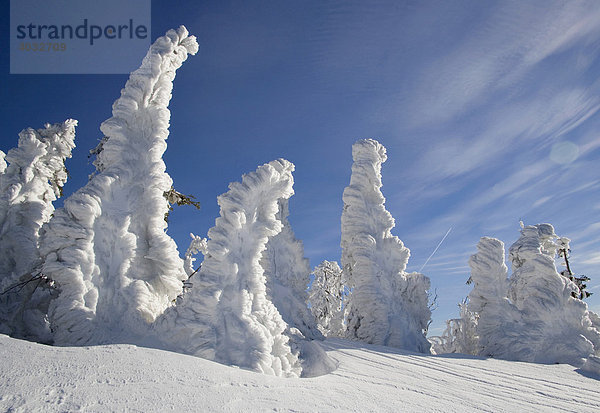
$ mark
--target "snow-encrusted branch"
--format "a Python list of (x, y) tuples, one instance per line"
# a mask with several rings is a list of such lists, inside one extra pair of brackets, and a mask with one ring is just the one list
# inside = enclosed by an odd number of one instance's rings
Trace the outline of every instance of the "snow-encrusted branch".
[(184, 264), (185, 270), (188, 276), (191, 276), (197, 272), (199, 268), (195, 269), (194, 267), (194, 263), (196, 260), (195, 256), (199, 253), (206, 255), (207, 250), (208, 246), (207, 243), (207, 239), (190, 233), (190, 236), (192, 239), (185, 254), (185, 260)]

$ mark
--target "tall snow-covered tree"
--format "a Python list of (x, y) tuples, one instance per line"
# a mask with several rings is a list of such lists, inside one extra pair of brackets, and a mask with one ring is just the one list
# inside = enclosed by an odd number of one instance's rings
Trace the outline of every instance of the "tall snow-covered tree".
[(430, 352), (430, 344), (425, 336), (431, 314), (428, 304), (429, 279), (421, 273), (405, 273), (410, 252), (398, 237), (390, 233), (395, 224), (393, 217), (385, 208), (385, 199), (381, 191), (381, 165), (387, 158), (385, 147), (373, 139), (363, 139), (352, 145), (353, 162), (350, 184), (343, 192), (344, 206), (342, 216), (342, 268), (350, 288), (354, 289), (348, 301), (347, 337), (351, 339), (426, 353)]
[(261, 260), (269, 240), (279, 234), (284, 226), (279, 217), (280, 200), (289, 198), (293, 193), (293, 163), (280, 159), (261, 166), (256, 171), (244, 175), (241, 183), (236, 182), (229, 184), (229, 191), (218, 197), (220, 212), (214, 227), (209, 230), (207, 248), (204, 260), (198, 273), (191, 278), (193, 285), (180, 304), (168, 310), (156, 323), (157, 335), (167, 348), (232, 365), (238, 366), (277, 376), (299, 376), (301, 369), (297, 357), (290, 349), (285, 331), (287, 326), (267, 294), (266, 281)]
[[(310, 281), (310, 269), (309, 260), (304, 257), (304, 250), (302, 242), (296, 238), (287, 218), (289, 214), (288, 199), (280, 199), (277, 217), (283, 224), (281, 231), (276, 236), (270, 237), (260, 262), (265, 274), (268, 295), (288, 326), (288, 330), (296, 327), (306, 339), (322, 339), (323, 337), (317, 326), (316, 321), (307, 305), (308, 297), (307, 289)], [(291, 332), (286, 332), (290, 336)]]
[(320, 330), (326, 337), (336, 337), (341, 336), (344, 331), (343, 299), (345, 291), (344, 282), (342, 276), (342, 271), (337, 262), (333, 262), (325, 260), (313, 270), (314, 279), (309, 292), (309, 299), (311, 311), (316, 319)]
[(19, 135), (18, 147), (1, 156), (0, 193), (0, 294), (0, 330), (18, 336), (41, 341), (49, 341), (49, 332), (44, 311), (50, 297), (48, 292), (38, 288), (44, 280), (39, 271), (40, 261), (39, 247), (40, 229), (50, 218), (54, 210), (53, 202), (61, 195), (62, 188), (68, 178), (64, 160), (71, 157), (71, 152), (74, 147), (75, 128), (77, 121), (70, 119), (62, 123), (52, 125), (46, 124), (44, 128), (36, 130), (29, 128), (22, 131)]
[(170, 114), (168, 109), (175, 73), (189, 55), (197, 53), (198, 45), (194, 36), (190, 36), (183, 25), (178, 30), (170, 30), (151, 46), (139, 69), (133, 72), (113, 107), (112, 117), (101, 124), (101, 130), (105, 137), (97, 151), (96, 172), (85, 186), (69, 197), (46, 226), (41, 248), (44, 259), (43, 272), (57, 283), (60, 293), (50, 306), (49, 313), (57, 344), (81, 345), (119, 340), (134, 340), (137, 335), (144, 334), (149, 325), (163, 312), (182, 291), (182, 283), (187, 277), (175, 243), (166, 233), (165, 215), (170, 207), (164, 195), (172, 186), (172, 180), (166, 172), (162, 156), (166, 149)]
[(503, 352), (502, 348), (501, 337), (515, 334), (518, 330), (517, 326), (521, 317), (507, 298), (508, 290), (508, 269), (505, 262), (504, 244), (499, 240), (487, 237), (482, 237), (477, 246), (478, 252), (469, 258), (469, 264), (471, 271), (471, 281), (474, 289), (469, 293), (468, 309), (477, 315), (477, 334), (479, 338), (479, 345), (475, 354), (498, 355)]

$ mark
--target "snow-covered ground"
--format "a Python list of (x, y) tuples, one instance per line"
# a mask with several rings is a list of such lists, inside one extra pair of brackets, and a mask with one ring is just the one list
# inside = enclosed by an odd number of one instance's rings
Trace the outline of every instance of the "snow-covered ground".
[(318, 377), (297, 379), (278, 378), (219, 364), (199, 358), (160, 350), (129, 345), (116, 345), (89, 347), (54, 347), (13, 339), (0, 334), (0, 411), (228, 411), (432, 411), (447, 412), (483, 411), (498, 412), (551, 411), (600, 412), (600, 377), (587, 376), (568, 365), (542, 365), (454, 355), (431, 356), (336, 339), (318, 343), (339, 366), (335, 371)]

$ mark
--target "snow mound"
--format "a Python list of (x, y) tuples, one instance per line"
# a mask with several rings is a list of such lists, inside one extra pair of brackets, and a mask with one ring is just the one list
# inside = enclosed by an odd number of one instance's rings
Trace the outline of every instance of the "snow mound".
[(100, 126), (105, 138), (97, 149), (96, 172), (87, 184), (69, 197), (47, 225), (41, 245), (41, 252), (44, 259), (43, 272), (57, 283), (61, 294), (50, 304), (49, 315), (56, 345), (79, 345), (129, 340), (145, 333), (152, 322), (169, 306), (182, 290), (182, 281), (187, 278), (174, 241), (166, 234), (165, 214), (169, 206), (163, 194), (171, 188), (172, 180), (166, 172), (162, 156), (166, 148), (170, 115), (168, 108), (176, 71), (190, 54), (195, 54), (199, 48), (196, 41), (182, 25), (178, 30), (171, 30), (152, 45), (138, 70), (133, 72), (113, 107), (113, 116)]

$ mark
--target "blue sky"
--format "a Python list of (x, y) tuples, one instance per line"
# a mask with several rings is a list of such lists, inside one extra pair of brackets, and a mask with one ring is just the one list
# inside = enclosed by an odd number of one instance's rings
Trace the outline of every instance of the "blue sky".
[[(183, 23), (199, 39), (200, 49), (177, 73), (171, 106), (171, 132), (164, 160), (179, 192), (194, 194), (203, 206), (201, 211), (181, 206), (172, 214), (169, 230), (183, 252), (187, 248), (189, 231), (204, 236), (218, 215), (216, 196), (226, 191), (228, 183), (268, 161), (283, 157), (295, 163), (295, 193), (290, 203), (292, 225), (314, 267), (323, 259), (339, 260), (341, 195), (350, 178), (351, 144), (359, 138), (374, 137), (388, 148), (388, 160), (383, 167), (383, 187), (387, 208), (397, 220), (394, 232), (411, 250), (410, 270), (419, 270), (446, 232), (451, 232), (422, 272), (430, 277), (439, 297), (431, 332), (440, 334), (444, 320), (457, 315), (457, 305), (468, 293), (468, 260), (481, 236), (494, 236), (509, 245), (518, 238), (519, 223), (552, 222), (558, 234), (572, 239), (572, 269), (591, 277), (590, 290), (596, 294), (587, 302), (600, 313), (600, 81), (600, 2), (502, 1), (415, 1), (191, 2), (152, 1), (152, 39)], [(0, 118), (4, 131), (0, 146), (5, 152), (16, 144), (19, 130), (71, 118), (79, 119), (74, 157), (68, 163), (71, 177), (65, 189), (69, 194), (85, 183), (93, 168), (86, 155), (101, 136), (98, 125), (110, 116), (110, 108), (128, 77), (124, 75), (9, 75), (8, 49), (0, 47)], [(0, 18), (3, 37), (8, 38), (8, 1)]]

